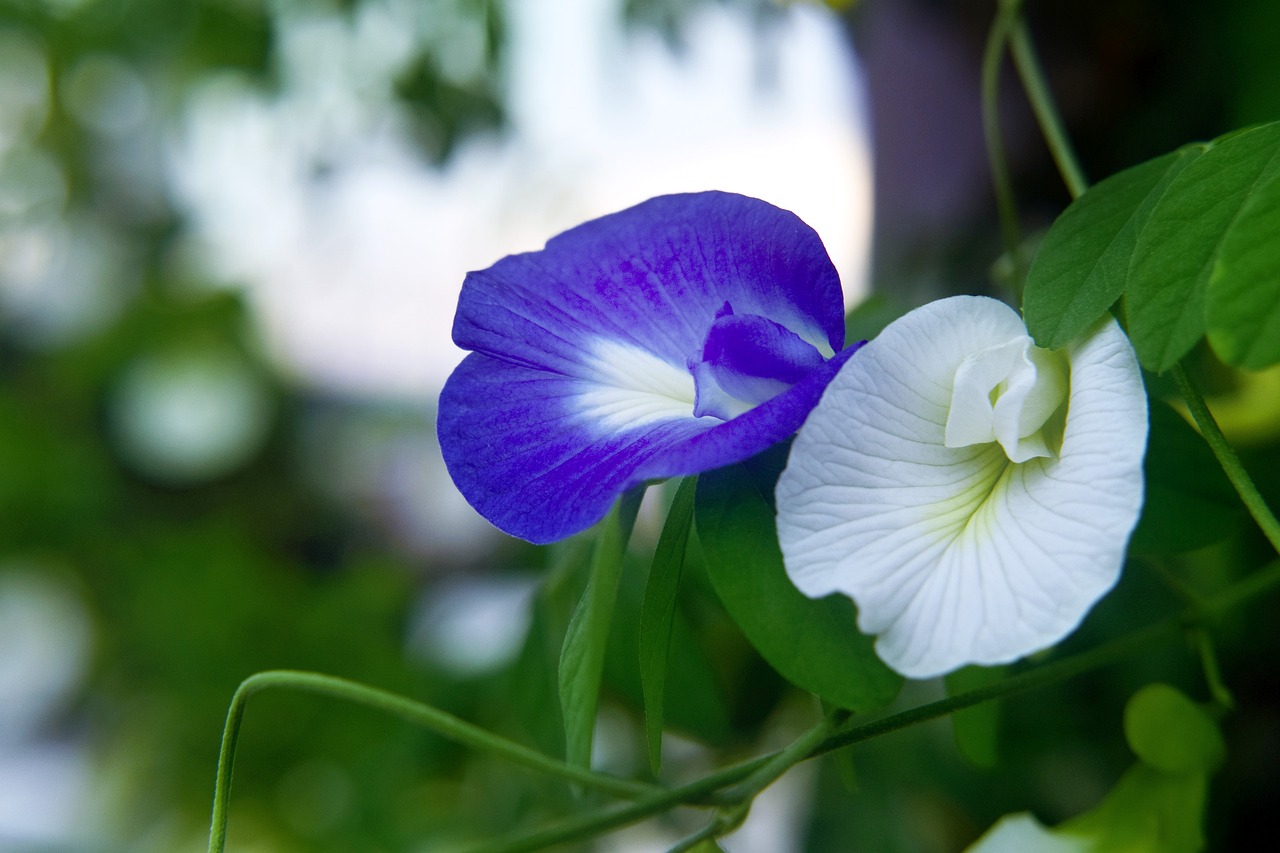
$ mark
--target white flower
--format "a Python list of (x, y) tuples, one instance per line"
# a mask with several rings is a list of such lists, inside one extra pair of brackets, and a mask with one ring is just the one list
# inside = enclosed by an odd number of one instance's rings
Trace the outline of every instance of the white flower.
[(1142, 462), (1147, 432), (1147, 407), (1139, 369), (1129, 341), (1112, 318), (1059, 353), (1035, 347), (1016, 311), (990, 298), (960, 296), (929, 303), (894, 322), (844, 366), (800, 431), (777, 487), (778, 533), (788, 575), (810, 598), (845, 593), (858, 605), (860, 630), (878, 636), (876, 650), (885, 662), (908, 677), (926, 678), (970, 664), (1003, 664), (1052, 645), (1074, 629), (1092, 605), (1114, 585), (1143, 499)]

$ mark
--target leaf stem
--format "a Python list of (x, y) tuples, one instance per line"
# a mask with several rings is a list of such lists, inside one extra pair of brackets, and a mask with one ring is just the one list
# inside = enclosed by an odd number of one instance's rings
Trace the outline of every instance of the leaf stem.
[(229, 709), (220, 750), (212, 814), (209, 847), (210, 853), (221, 853), (225, 848), (229, 801), (236, 747), (247, 702), (250, 696), (267, 689), (284, 689), (328, 696), (388, 713), (433, 731), (442, 736), (479, 751), (484, 751), (538, 771), (624, 798), (644, 798), (666, 790), (659, 786), (614, 777), (570, 765), (496, 735), (436, 708), (403, 696), (333, 676), (304, 671), (274, 670), (255, 674), (243, 681), (233, 696)]
[[(1025, 21), (1019, 16), (1013, 23), (1009, 35), (1010, 51), (1028, 98), (1056, 165), (1073, 199), (1083, 194), (1089, 186), (1067, 136), (1062, 121), (1036, 54)], [(1022, 5), (1021, 0), (1001, 0), (1001, 12), (1012, 7), (1016, 15)]]
[(1227, 441), (1198, 388), (1194, 384), (1183, 365), (1179, 363), (1173, 366), (1172, 373), (1185, 402), (1203, 437), (1208, 444), (1248, 511), (1275, 550), (1280, 554), (1280, 523), (1271, 511), (1233, 449)]

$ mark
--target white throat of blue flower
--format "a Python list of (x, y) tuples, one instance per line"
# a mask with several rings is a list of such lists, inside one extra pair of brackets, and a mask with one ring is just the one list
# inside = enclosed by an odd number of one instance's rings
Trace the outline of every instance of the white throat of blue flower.
[(1056, 457), (1061, 443), (1068, 391), (1068, 366), (1064, 355), (1035, 346), (1030, 336), (1022, 336), (968, 355), (956, 370), (945, 430), (945, 446), (955, 448), (998, 442), (1011, 462), (1020, 463), (1039, 457)]
[(830, 345), (816, 346), (789, 328), (758, 314), (735, 314), (728, 301), (717, 312), (698, 351), (688, 356), (683, 369), (648, 351), (613, 339), (598, 339), (593, 346), (592, 381), (580, 398), (587, 415), (612, 428), (645, 426), (673, 418), (711, 418), (728, 421), (779, 395), (820, 365), (832, 354)]

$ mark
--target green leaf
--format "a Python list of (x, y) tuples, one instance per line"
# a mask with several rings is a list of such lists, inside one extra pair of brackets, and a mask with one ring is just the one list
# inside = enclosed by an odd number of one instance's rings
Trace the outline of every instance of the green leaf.
[(640, 613), (639, 640), (639, 665), (646, 725), (646, 733), (651, 770), (655, 775), (660, 771), (662, 733), (664, 725), (664, 696), (672, 628), (679, 581), (683, 568), (687, 544), (692, 525), (696, 477), (683, 478), (673, 498), (656, 548)]
[[(733, 730), (728, 700), (719, 670), (704, 646), (708, 638), (687, 618), (683, 607), (675, 607), (672, 613), (669, 648), (665, 663), (662, 717), (664, 727), (713, 746), (727, 743)], [(612, 694), (642, 714), (645, 707), (639, 654), (641, 623), (647, 580), (641, 573), (624, 571), (613, 616), (604, 670), (604, 683)], [(682, 576), (681, 589), (685, 588)]]
[(1143, 688), (1129, 701), (1124, 713), (1124, 730), (1131, 748), (1145, 763), (1163, 772), (1175, 774), (1197, 774), (1210, 772), (1220, 764), (1225, 754), (1225, 745), (1218, 727), (1202, 708), (1173, 687), (1163, 684), (1151, 684)]
[(909, 306), (900, 305), (881, 294), (872, 294), (853, 308), (845, 317), (846, 346), (859, 341), (872, 339), (889, 324), (905, 313)]
[(828, 759), (834, 767), (843, 787), (849, 795), (856, 796), (861, 793), (861, 786), (854, 758), (854, 746), (848, 746), (829, 754)]
[(1273, 174), (1250, 194), (1233, 226), (1224, 238), (1209, 285), (1208, 306), (1209, 339), (1215, 351), (1225, 362), (1250, 370), (1262, 369), (1280, 361), (1280, 174)]
[(1221, 540), (1238, 528), (1244, 517), (1243, 507), (1207, 444), (1185, 420), (1164, 403), (1151, 401), (1148, 446), (1144, 462), (1145, 498), (1141, 516), (1130, 541), (1130, 549), (1137, 553), (1177, 553), (1201, 548)]
[(1171, 181), (1138, 234), (1129, 277), (1127, 305), (1130, 336), (1143, 367), (1159, 373), (1169, 368), (1200, 339), (1207, 329), (1206, 293), (1226, 236), (1235, 225), (1251, 195), (1280, 172), (1280, 122), (1221, 137)]
[(609, 628), (627, 543), (640, 501), (641, 489), (622, 497), (599, 526), (590, 577), (568, 626), (559, 661), (559, 689), (561, 709), (564, 719), (567, 763), (582, 767), (589, 767)]
[(1122, 853), (1198, 853), (1205, 849), (1202, 826), (1206, 801), (1207, 781), (1204, 774), (1168, 774), (1140, 762), (1127, 770), (1115, 787), (1097, 807), (1059, 825), (1053, 832), (1061, 837), (1089, 838), (1091, 845), (1086, 849)]
[(834, 596), (815, 601), (802, 595), (787, 579), (776, 537), (772, 493), (787, 448), (770, 450), (749, 462), (700, 475), (696, 499), (696, 523), (711, 583), (732, 618), (766, 661), (789, 681), (841, 708), (862, 712), (882, 708), (897, 694), (903, 680), (875, 656), (872, 639), (857, 631), (855, 606), (846, 598)]
[[(951, 715), (953, 733), (958, 749), (964, 757), (978, 767), (991, 768), (998, 763), (998, 732), (1001, 703), (997, 701), (989, 701), (960, 710)], [(946, 676), (945, 684), (948, 695), (952, 696), (995, 683), (1003, 678), (1006, 667), (989, 667), (967, 666)]]
[(1202, 154), (1203, 146), (1190, 146), (1117, 173), (1096, 185), (1073, 202), (1046, 233), (1028, 273), (1022, 308), (1028, 328), (1037, 345), (1058, 350), (1085, 332), (1124, 293), (1138, 233), (1170, 182)]
[(511, 675), (510, 690), (513, 705), (521, 710), (513, 717), (540, 750), (549, 754), (563, 754), (565, 741), (558, 686), (558, 667), (567, 627), (579, 600), (590, 568), (592, 543), (589, 537), (577, 536), (548, 548), (552, 556), (546, 575), (532, 603), (529, 629)]

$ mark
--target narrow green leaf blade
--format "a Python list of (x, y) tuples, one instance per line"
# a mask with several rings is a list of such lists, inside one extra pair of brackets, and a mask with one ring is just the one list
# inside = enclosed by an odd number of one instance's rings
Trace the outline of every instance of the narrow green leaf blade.
[(697, 489), (695, 519), (711, 583), (727, 611), (765, 660), (789, 681), (839, 707), (862, 713), (882, 707), (894, 698), (903, 681), (874, 654), (872, 639), (857, 631), (855, 609), (851, 601), (838, 595), (815, 601), (802, 595), (786, 577), (777, 540), (771, 496), (780, 466), (776, 460), (757, 459), (700, 475)]
[(1138, 233), (1168, 184), (1203, 152), (1203, 146), (1189, 146), (1115, 174), (1088, 190), (1067, 208), (1048, 231), (1029, 270), (1022, 308), (1030, 333), (1040, 347), (1061, 348), (1085, 332), (1124, 293)]
[(626, 547), (639, 503), (640, 492), (623, 496), (600, 525), (589, 580), (569, 624), (560, 656), (559, 671), (559, 694), (565, 729), (566, 761), (574, 766), (589, 767), (608, 635)]
[(656, 548), (640, 613), (639, 646), (639, 664), (644, 706), (648, 752), (652, 772), (656, 775), (661, 767), (661, 745), (664, 722), (664, 697), (671, 636), (679, 581), (683, 568), (687, 544), (692, 526), (696, 476), (682, 479), (673, 499)]
[(1223, 137), (1171, 181), (1137, 236), (1127, 292), (1129, 333), (1142, 365), (1151, 371), (1162, 372), (1179, 360), (1207, 331), (1206, 294), (1225, 237), (1233, 227), (1250, 195), (1280, 171), (1280, 122)]
[(1280, 361), (1280, 174), (1273, 174), (1250, 194), (1234, 224), (1224, 239), (1209, 286), (1208, 305), (1209, 339), (1214, 349), (1224, 361), (1245, 369), (1260, 370)]

